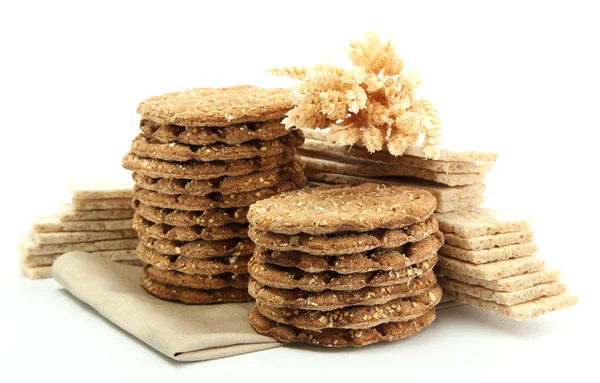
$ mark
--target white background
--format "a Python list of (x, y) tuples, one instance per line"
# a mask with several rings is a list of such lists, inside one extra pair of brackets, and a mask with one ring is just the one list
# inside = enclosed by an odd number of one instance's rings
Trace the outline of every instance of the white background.
[[(517, 379), (521, 376), (576, 377), (593, 373), (598, 335), (597, 313), (598, 227), (598, 164), (599, 14), (593, 2), (390, 2), (236, 2), (96, 2), (52, 2), (0, 4), (0, 77), (2, 188), (2, 248), (4, 260), (0, 276), (3, 294), (0, 381), (173, 381), (311, 381), (322, 378), (342, 380), (475, 379)], [(54, 210), (70, 182), (128, 178), (120, 163), (137, 131), (136, 105), (150, 95), (193, 87), (249, 83), (267, 86), (292, 84), (265, 72), (266, 67), (290, 64), (311, 64), (327, 61), (346, 66), (342, 48), (371, 28), (394, 39), (409, 69), (419, 69), (425, 81), (420, 92), (436, 102), (443, 122), (444, 142), (472, 149), (495, 149), (501, 156), (487, 180), (486, 205), (532, 219), (540, 253), (550, 264), (564, 269), (563, 278), (581, 299), (578, 307), (525, 323), (514, 322), (466, 307), (441, 313), (431, 329), (404, 341), (357, 350), (331, 351), (297, 346), (202, 363), (176, 364), (152, 351), (71, 298), (52, 280), (30, 282), (18, 274), (16, 247), (34, 215)]]

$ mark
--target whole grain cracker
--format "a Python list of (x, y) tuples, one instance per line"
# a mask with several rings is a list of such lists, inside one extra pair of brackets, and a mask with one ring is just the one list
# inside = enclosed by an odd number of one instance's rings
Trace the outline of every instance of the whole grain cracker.
[(431, 181), (450, 186), (454, 186), (478, 184), (483, 182), (485, 178), (485, 173), (474, 173), (450, 174), (401, 165), (393, 165), (380, 163), (376, 164), (367, 164), (349, 163), (331, 160), (323, 158), (310, 157), (303, 155), (299, 157), (306, 163), (307, 169), (324, 172), (345, 174), (354, 176), (369, 177), (409, 177)]
[(233, 223), (221, 226), (204, 227), (204, 226), (179, 227), (163, 224), (156, 224), (147, 220), (136, 213), (133, 220), (134, 227), (140, 235), (158, 239), (164, 239), (188, 242), (199, 240), (215, 241), (236, 238), (247, 238), (248, 225)]
[(248, 256), (252, 255), (255, 245), (250, 239), (244, 238), (236, 238), (225, 240), (212, 241), (206, 240), (199, 240), (191, 242), (186, 242), (152, 238), (148, 236), (141, 236), (141, 242), (147, 247), (153, 249), (162, 254), (173, 256), (179, 255), (190, 258), (211, 258), (223, 256)]
[(229, 287), (221, 289), (207, 290), (164, 284), (153, 279), (144, 271), (141, 278), (141, 284), (144, 289), (151, 294), (161, 299), (173, 301), (177, 301), (188, 304), (205, 304), (224, 303), (245, 302), (252, 301), (251, 297), (248, 293), (246, 289), (238, 289)]
[(20, 246), (22, 253), (26, 255), (43, 255), (63, 253), (74, 251), (81, 251), (92, 252), (112, 250), (126, 250), (135, 249), (140, 241), (136, 238), (128, 239), (106, 240), (87, 242), (74, 243), (52, 244), (39, 244), (33, 241), (31, 237), (26, 236), (22, 240)]
[(29, 279), (35, 280), (40, 279), (44, 279), (52, 277), (52, 267), (47, 265), (45, 266), (35, 266), (29, 265), (23, 262), (19, 262), (19, 266), (21, 271), (23, 275)]
[(362, 289), (353, 291), (338, 291), (326, 290), (322, 292), (309, 292), (297, 289), (280, 289), (266, 286), (250, 277), (248, 288), (251, 295), (256, 299), (272, 307), (283, 307), (299, 309), (328, 311), (351, 306), (366, 305), (380, 305), (395, 299), (405, 298), (418, 295), (431, 288), (436, 284), (436, 278), (434, 272), (430, 271), (417, 278), (411, 280), (405, 283), (382, 287), (366, 287)]
[(258, 262), (271, 264), (283, 267), (294, 267), (310, 273), (318, 273), (328, 271), (333, 271), (340, 274), (362, 273), (380, 270), (386, 271), (403, 269), (432, 257), (443, 243), (443, 236), (438, 232), (417, 243), (408, 244), (398, 248), (388, 249), (377, 249), (367, 252), (334, 256), (321, 256), (295, 251), (274, 251), (257, 246), (254, 253), (253, 258)]
[(535, 318), (548, 313), (574, 306), (578, 301), (578, 297), (573, 295), (565, 294), (539, 298), (531, 301), (515, 305), (508, 306), (499, 304), (452, 291), (446, 291), (445, 295), (458, 302), (471, 305), (482, 309), (520, 321)]
[(304, 140), (301, 132), (297, 131), (293, 131), (286, 135), (277, 139), (264, 141), (258, 140), (254, 140), (234, 145), (230, 145), (219, 143), (198, 146), (194, 145), (188, 145), (178, 142), (164, 143), (154, 139), (145, 137), (142, 133), (132, 141), (131, 152), (141, 157), (151, 158), (168, 161), (181, 162), (193, 160), (206, 162), (215, 161), (227, 161), (252, 158), (257, 157), (266, 157), (276, 155), (284, 152), (287, 148), (300, 146)]
[(260, 201), (249, 207), (248, 221), (259, 230), (291, 235), (302, 233), (317, 235), (324, 235), (343, 231), (364, 232), (380, 229), (399, 229), (425, 220), (434, 212), (437, 200), (428, 192), (418, 189), (377, 184), (364, 184), (355, 186), (338, 185), (304, 189), (280, 194)]
[(438, 231), (437, 222), (431, 217), (424, 221), (401, 229), (389, 230), (383, 229), (362, 233), (345, 232), (334, 235), (315, 236), (307, 234), (291, 235), (279, 234), (258, 230), (251, 225), (248, 231), (248, 236), (258, 245), (272, 250), (289, 251), (295, 250), (317, 255), (325, 255), (329, 256), (358, 253), (378, 248), (395, 248), (410, 242), (418, 242)]
[(491, 290), (497, 291), (512, 292), (524, 289), (543, 283), (549, 283), (558, 281), (560, 274), (560, 270), (556, 269), (546, 268), (540, 271), (522, 274), (491, 281), (488, 281), (440, 267), (435, 267), (436, 274), (440, 277), (445, 277), (473, 285), (481, 286)]
[(490, 249), (474, 250), (466, 250), (455, 246), (445, 245), (439, 250), (439, 254), (449, 257), (477, 264), (482, 264), (496, 261), (533, 255), (537, 252), (538, 248), (534, 242), (529, 242), (520, 244), (496, 247)]
[(120, 198), (98, 199), (77, 199), (73, 198), (71, 201), (71, 204), (74, 210), (83, 210), (87, 211), (102, 210), (129, 209), (131, 209), (131, 197), (127, 198)]
[(248, 122), (265, 121), (283, 118), (286, 112), (292, 108), (293, 104), (290, 89), (280, 88), (264, 88), (248, 85), (238, 85), (222, 88), (195, 88), (180, 92), (170, 92), (148, 98), (139, 104), (137, 111), (143, 117), (158, 123), (185, 126), (226, 126), (239, 123)]
[(202, 211), (191, 211), (163, 208), (158, 208), (139, 201), (135, 199), (134, 203), (137, 213), (149, 221), (156, 223), (161, 223), (174, 226), (186, 227), (198, 225), (205, 226), (220, 226), (232, 223), (248, 223), (247, 217), (248, 207), (232, 208), (219, 208)]
[(520, 290), (511, 292), (501, 292), (490, 290), (480, 286), (472, 285), (447, 278), (439, 277), (438, 280), (439, 285), (446, 291), (452, 291), (463, 294), (504, 305), (514, 305), (534, 300), (546, 296), (552, 296), (562, 294), (566, 292), (566, 284), (557, 282), (540, 284)]
[(460, 237), (467, 238), (507, 233), (514, 232), (529, 231), (530, 227), (529, 221), (505, 214), (491, 209), (478, 207), (447, 213), (436, 213), (435, 216), (439, 223), (441, 231), (445, 233), (453, 233)]
[(544, 266), (544, 260), (535, 256), (528, 256), (506, 260), (502, 260), (483, 264), (476, 264), (440, 255), (438, 262), (439, 267), (447, 269), (476, 278), (491, 281), (526, 273), (541, 271)]
[(373, 328), (356, 330), (350, 329), (326, 329), (318, 331), (304, 330), (291, 326), (275, 322), (265, 317), (254, 307), (249, 316), (250, 322), (254, 329), (260, 334), (265, 335), (283, 342), (299, 342), (328, 347), (359, 347), (383, 341), (390, 341), (399, 340), (417, 333), (421, 331), (432, 323), (435, 318), (435, 308), (422, 316), (406, 322), (393, 322), (382, 324)]
[(132, 219), (110, 220), (68, 221), (61, 221), (60, 216), (40, 216), (35, 218), (32, 226), (32, 230), (38, 233), (49, 232), (47, 233), (56, 232), (92, 231), (109, 231), (131, 229), (132, 227)]
[(111, 220), (130, 219), (133, 217), (134, 211), (130, 206), (125, 209), (97, 210), (75, 210), (70, 202), (69, 204), (63, 204), (60, 206), (58, 215), (61, 221), (80, 221), (103, 220)]
[(242, 289), (247, 289), (249, 276), (248, 274), (238, 274), (228, 273), (212, 275), (187, 274), (175, 271), (163, 270), (147, 264), (143, 268), (150, 278), (158, 282), (169, 285), (194, 288), (204, 290), (229, 288)]
[[(132, 250), (111, 250), (92, 252), (88, 252), (88, 253), (107, 258), (113, 261), (124, 261), (139, 260), (135, 249)], [(35, 255), (28, 255), (20, 254), (20, 260), (30, 266), (37, 266), (52, 265), (56, 259), (60, 257), (64, 253), (57, 253), (59, 254)]]
[(498, 234), (468, 238), (464, 238), (452, 233), (445, 234), (446, 244), (466, 250), (480, 250), (528, 243), (533, 241), (534, 236), (532, 231), (520, 231), (522, 232), (517, 232)]
[(109, 182), (77, 183), (68, 185), (68, 190), (73, 198), (78, 199), (131, 199), (133, 184), (131, 181), (107, 181)]
[(386, 151), (378, 151), (371, 153), (366, 148), (358, 146), (348, 147), (308, 138), (301, 147), (302, 152), (314, 152), (329, 157), (333, 159), (338, 158), (346, 162), (353, 158), (364, 160), (381, 162), (391, 164), (395, 164), (430, 170), (443, 173), (483, 173), (491, 170), (492, 166), (492, 162), (458, 161), (449, 161), (426, 159), (408, 155), (395, 156)]
[(50, 244), (60, 244), (86, 242), (96, 242), (101, 240), (122, 239), (128, 239), (137, 238), (136, 230), (130, 229), (120, 230), (98, 232), (70, 232), (48, 233), (37, 233), (32, 230), (30, 234), (34, 242), (41, 245)]
[(206, 195), (212, 193), (237, 193), (260, 189), (273, 187), (282, 182), (288, 180), (295, 178), (304, 171), (304, 163), (300, 160), (296, 158), (281, 166), (266, 171), (254, 172), (242, 176), (214, 178), (205, 180), (178, 179), (168, 178), (153, 178), (137, 173), (133, 173), (133, 179), (139, 187), (149, 190), (171, 195), (185, 194), (196, 195)]
[(383, 287), (407, 282), (433, 269), (437, 260), (435, 253), (432, 257), (403, 269), (388, 271), (375, 271), (363, 273), (339, 274), (334, 272), (308, 273), (302, 270), (293, 268), (283, 268), (264, 263), (260, 263), (253, 258), (248, 262), (248, 269), (251, 276), (260, 283), (272, 287), (284, 289), (298, 289), (311, 292), (321, 292), (325, 290), (344, 291), (358, 290), (367, 287)]
[(155, 159), (140, 157), (130, 152), (123, 157), (122, 166), (127, 169), (150, 177), (196, 179), (204, 180), (227, 176), (242, 176), (257, 171), (263, 171), (275, 168), (284, 164), (290, 161), (294, 158), (296, 152), (295, 148), (286, 148), (285, 151), (279, 154), (267, 157), (257, 157), (249, 159), (244, 159), (228, 161), (219, 161), (205, 162), (191, 161), (176, 163)]
[(137, 248), (138, 256), (142, 262), (163, 270), (176, 271), (188, 274), (192, 274), (213, 275), (226, 273), (247, 274), (248, 270), (247, 266), (250, 256), (227, 256), (203, 259), (197, 258), (190, 258), (182, 256), (172, 256), (162, 254), (141, 244)]

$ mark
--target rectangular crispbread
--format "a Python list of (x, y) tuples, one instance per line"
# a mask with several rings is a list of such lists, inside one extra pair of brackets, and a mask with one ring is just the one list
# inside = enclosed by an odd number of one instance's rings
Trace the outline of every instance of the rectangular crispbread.
[(531, 301), (511, 306), (499, 304), (489, 301), (452, 291), (446, 291), (444, 295), (460, 303), (469, 304), (482, 309), (520, 321), (535, 318), (547, 313), (574, 306), (578, 301), (578, 297), (573, 295), (565, 294), (539, 298)]
[(37, 233), (31, 230), (31, 236), (34, 242), (38, 244), (60, 244), (86, 242), (94, 242), (102, 240), (119, 239), (128, 239), (137, 238), (137, 234), (135, 230), (131, 229), (124, 230), (120, 230), (100, 232), (70, 232), (48, 233)]
[(482, 264), (495, 261), (504, 260), (532, 255), (536, 253), (538, 249), (536, 244), (532, 242), (520, 244), (505, 246), (479, 250), (467, 250), (457, 247), (449, 245), (443, 245), (439, 250), (439, 254), (449, 257), (477, 264)]
[(364, 183), (380, 183), (388, 185), (393, 185), (413, 187), (423, 189), (428, 191), (434, 195), (438, 201), (438, 205), (441, 202), (447, 202), (469, 198), (476, 198), (482, 196), (486, 188), (484, 184), (479, 183), (477, 184), (451, 187), (433, 182), (422, 180), (408, 178), (394, 177), (383, 177), (379, 178), (375, 177), (364, 177), (335, 173), (326, 172), (310, 169), (305, 169), (305, 175), (309, 180), (329, 184), (343, 184), (358, 185)]
[(51, 232), (63, 232), (86, 231), (109, 231), (131, 229), (132, 227), (132, 219), (110, 220), (69, 221), (63, 221), (57, 216), (41, 216), (35, 218), (32, 227), (33, 230), (38, 233)]
[(81, 251), (92, 252), (110, 250), (133, 250), (139, 245), (139, 239), (135, 238), (127, 239), (107, 240), (88, 242), (53, 244), (39, 244), (33, 241), (33, 239), (27, 236), (22, 239), (20, 246), (21, 252), (26, 255), (41, 255), (62, 254), (71, 251)]
[(513, 245), (528, 243), (533, 241), (534, 235), (532, 231), (523, 231), (517, 232), (489, 235), (468, 238), (464, 238), (452, 233), (444, 233), (445, 243), (452, 246), (467, 250), (480, 250)]
[(131, 208), (131, 206), (125, 209), (94, 210), (75, 210), (71, 203), (61, 205), (59, 211), (58, 215), (61, 221), (79, 221), (102, 220), (111, 220), (130, 219), (133, 217), (135, 210)]
[(475, 207), (448, 213), (435, 213), (434, 216), (438, 221), (441, 231), (445, 233), (453, 233), (460, 237), (467, 238), (507, 233), (512, 232), (529, 231), (530, 227), (529, 221), (493, 210), (480, 207)]
[[(113, 261), (128, 261), (135, 260), (139, 259), (137, 253), (135, 249), (129, 250), (108, 250), (104, 251), (88, 252), (91, 254), (97, 255), (102, 257), (107, 258)], [(21, 255), (20, 260), (30, 266), (35, 266), (52, 265), (56, 259), (62, 255), (62, 253), (58, 254), (38, 255)]]
[(110, 199), (72, 199), (71, 203), (74, 210), (102, 210), (125, 209), (132, 209), (132, 198), (112, 198)]
[(463, 294), (504, 305), (514, 305), (526, 302), (546, 296), (552, 296), (562, 294), (566, 292), (566, 284), (557, 282), (546, 283), (540, 284), (520, 290), (509, 292), (500, 292), (484, 288), (480, 286), (468, 284), (451, 279), (439, 277), (438, 284), (446, 291), (451, 291)]
[(483, 173), (491, 170), (493, 162), (444, 161), (427, 159), (407, 155), (395, 156), (386, 151), (379, 151), (371, 153), (365, 148), (358, 146), (342, 146), (318, 140), (307, 138), (302, 146), (300, 147), (301, 151), (315, 152), (320, 153), (334, 159), (337, 158), (346, 161), (351, 158), (358, 158), (362, 160), (381, 162), (391, 164), (395, 164), (431, 170), (436, 172), (449, 173)]
[(132, 191), (134, 184), (130, 179), (126, 181), (113, 181), (89, 183), (77, 183), (68, 185), (68, 189), (73, 199), (104, 199), (123, 198), (130, 199), (134, 196)]
[(51, 277), (51, 266), (31, 266), (24, 263), (20, 261), (19, 266), (22, 272), (27, 278), (35, 280), (36, 279), (43, 279)]
[(376, 164), (349, 163), (323, 158), (317, 158), (311, 155), (311, 157), (303, 155), (299, 157), (306, 163), (306, 168), (319, 171), (365, 177), (409, 177), (431, 181), (450, 186), (469, 185), (482, 183), (485, 178), (485, 173), (479, 173), (449, 174), (401, 165), (396, 165), (380, 163)]
[[(443, 147), (442, 146), (439, 161), (480, 161), (493, 162), (497, 160), (498, 154), (495, 152), (486, 152), (454, 149)], [(302, 129), (303, 132), (306, 138), (325, 141), (329, 129), (313, 130), (315, 129)], [(422, 158), (426, 158), (424, 151), (422, 146), (414, 145), (409, 145), (403, 155)], [(354, 145), (357, 146), (363, 146), (360, 142)], [(384, 148), (383, 151), (387, 151)]]
[(437, 266), (477, 278), (490, 281), (531, 272), (541, 271), (544, 266), (544, 260), (535, 256), (528, 256), (524, 257), (498, 261), (482, 264), (476, 264), (440, 255), (439, 254)]
[(512, 292), (528, 288), (538, 284), (556, 282), (560, 276), (560, 270), (556, 269), (546, 268), (540, 271), (522, 274), (491, 281), (485, 280), (444, 268), (436, 267), (435, 272), (438, 277), (446, 278), (450, 278), (455, 280), (473, 285), (481, 286), (491, 290), (505, 292)]
[(442, 200), (438, 200), (438, 203), (436, 209), (437, 212), (449, 212), (461, 209), (473, 207), (477, 206), (484, 202), (484, 195), (479, 195), (479, 196), (454, 200), (446, 201)]

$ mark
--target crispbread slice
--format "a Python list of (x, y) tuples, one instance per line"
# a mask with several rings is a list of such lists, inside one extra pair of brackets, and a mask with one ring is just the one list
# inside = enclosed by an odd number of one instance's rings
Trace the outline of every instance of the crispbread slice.
[(445, 291), (444, 295), (460, 303), (469, 304), (482, 309), (520, 321), (535, 318), (547, 313), (574, 306), (578, 301), (578, 297), (573, 295), (565, 294), (539, 298), (531, 301), (511, 306), (499, 304), (452, 291)]
[(491, 170), (492, 166), (492, 162), (456, 161), (445, 161), (426, 159), (408, 155), (395, 156), (386, 151), (378, 151), (371, 153), (365, 148), (358, 146), (347, 147), (313, 139), (306, 139), (304, 143), (301, 147), (302, 151), (317, 152), (332, 158), (339, 158), (344, 161), (353, 158), (358, 158), (364, 160), (403, 165), (418, 168), (426, 169), (438, 172), (451, 173), (483, 173)]
[(534, 272), (541, 271), (544, 266), (544, 260), (535, 256), (528, 256), (524, 257), (498, 261), (482, 264), (475, 264), (468, 262), (455, 259), (441, 255), (439, 255), (438, 266), (447, 269), (481, 279), (491, 281), (511, 276), (518, 275), (530, 272)]
[(479, 250), (465, 250), (455, 246), (445, 245), (439, 250), (439, 254), (449, 257), (477, 264), (482, 264), (502, 260), (527, 256), (535, 254), (538, 249), (536, 244), (532, 242), (520, 244), (505, 246)]
[[(497, 161), (498, 153), (494, 152), (483, 152), (446, 148), (442, 148), (438, 161), (483, 161), (492, 162)], [(330, 129), (315, 130), (311, 129), (302, 129), (305, 136), (307, 138), (323, 141), (326, 141), (326, 137)], [(412, 156), (426, 159), (427, 157), (424, 152), (423, 147), (418, 145), (409, 145), (406, 149), (403, 155), (406, 156)], [(354, 145), (357, 146), (362, 146), (361, 142)], [(381, 150), (386, 152), (386, 149)]]
[(486, 208), (478, 207), (475, 207), (448, 213), (436, 213), (435, 217), (438, 221), (440, 226), (440, 230), (445, 233), (453, 233), (461, 237), (466, 238), (499, 234), (513, 232), (528, 231), (530, 227), (529, 221), (525, 220)]
[(37, 255), (60, 254), (71, 251), (84, 251), (91, 252), (109, 250), (128, 250), (135, 249), (139, 243), (138, 238), (126, 239), (106, 240), (89, 242), (54, 244), (39, 244), (34, 242), (32, 238), (27, 236), (22, 239), (20, 246), (24, 255)]
[(403, 165), (376, 163), (377, 164), (349, 163), (329, 159), (303, 155), (299, 157), (304, 160), (307, 169), (324, 172), (345, 174), (354, 176), (369, 177), (411, 177), (431, 181), (450, 186), (480, 184), (485, 178), (485, 173), (474, 173), (450, 174), (412, 167)]
[(500, 292), (488, 289), (480, 286), (472, 285), (447, 278), (438, 277), (438, 282), (445, 291), (452, 291), (504, 305), (514, 305), (526, 302), (546, 296), (552, 296), (562, 294), (566, 292), (566, 284), (557, 282), (539, 284), (528, 288), (511, 292)]
[(556, 269), (546, 268), (540, 271), (522, 274), (491, 281), (485, 280), (444, 268), (438, 267), (434, 270), (439, 277), (445, 277), (473, 285), (481, 286), (494, 291), (512, 292), (528, 288), (538, 284), (547, 283), (558, 281), (560, 274), (560, 270)]
[(71, 202), (72, 206), (74, 210), (102, 210), (125, 209), (130, 209), (132, 206), (132, 198), (121, 198), (99, 199), (77, 199), (73, 198)]
[(41, 216), (35, 218), (32, 227), (33, 231), (40, 233), (63, 232), (102, 231), (109, 231), (131, 229), (132, 227), (132, 219), (110, 220), (69, 221), (61, 221), (60, 217), (56, 216)]
[(130, 219), (133, 217), (134, 211), (130, 206), (125, 209), (95, 210), (74, 210), (72, 203), (61, 204), (58, 215), (62, 221), (79, 221), (102, 220), (111, 220)]
[(463, 249), (470, 250), (480, 250), (513, 245), (528, 243), (533, 241), (534, 235), (532, 231), (523, 231), (517, 232), (489, 235), (468, 238), (464, 238), (452, 233), (445, 233), (446, 244)]
[(20, 262), (19, 265), (22, 272), (27, 278), (32, 279), (43, 279), (51, 277), (51, 266), (34, 266), (28, 265), (23, 262)]
[(443, 213), (444, 212), (449, 212), (458, 210), (477, 206), (484, 202), (484, 198), (483, 194), (475, 197), (465, 198), (454, 200), (447, 201), (439, 200), (435, 211)]
[(133, 183), (130, 179), (126, 181), (114, 181), (90, 183), (79, 183), (68, 185), (68, 189), (74, 199), (108, 199), (121, 198), (132, 199), (132, 193)]
[[(103, 257), (107, 258), (113, 261), (130, 261), (139, 259), (137, 255), (136, 250), (108, 250), (106, 251), (89, 252), (90, 254), (94, 254)], [(52, 265), (57, 258), (64, 254), (59, 252), (59, 254), (37, 255), (21, 255), (21, 261), (25, 263), (30, 266), (37, 266)]]
[(31, 238), (38, 244), (63, 244), (68, 243), (91, 242), (114, 239), (126, 239), (137, 238), (136, 230), (131, 229), (127, 229), (125, 230), (120, 230), (100, 232), (70, 232), (48, 233), (37, 233), (31, 230)]

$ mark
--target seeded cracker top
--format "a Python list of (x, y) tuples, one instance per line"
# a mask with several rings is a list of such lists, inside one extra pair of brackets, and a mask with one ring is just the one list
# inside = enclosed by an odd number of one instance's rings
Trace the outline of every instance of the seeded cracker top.
[(289, 89), (279, 88), (266, 89), (248, 85), (238, 85), (225, 88), (198, 88), (187, 90), (183, 92), (173, 92), (151, 97), (142, 102), (138, 107), (137, 112), (145, 118), (160, 124), (171, 124), (183, 126), (226, 126), (239, 123), (264, 121), (282, 119), (287, 111), (293, 107)]
[(301, 233), (321, 235), (345, 231), (364, 232), (379, 229), (399, 229), (423, 221), (432, 214), (436, 206), (436, 200), (431, 193), (420, 189), (398, 186), (388, 186), (372, 183), (366, 183), (358, 186), (340, 185), (306, 189), (282, 194), (258, 202), (250, 206), (248, 217), (250, 223), (260, 230), (291, 235)]

